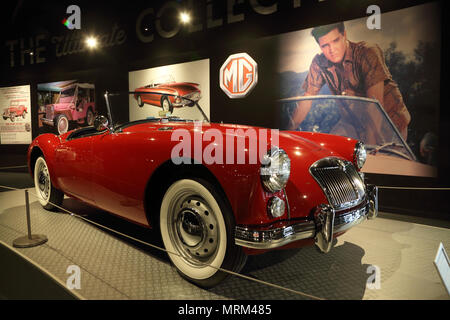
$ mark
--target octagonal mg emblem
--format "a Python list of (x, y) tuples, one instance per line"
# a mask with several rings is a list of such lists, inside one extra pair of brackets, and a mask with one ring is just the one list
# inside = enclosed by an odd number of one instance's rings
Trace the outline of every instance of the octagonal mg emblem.
[(228, 58), (222, 66), (220, 70), (220, 87), (231, 99), (242, 98), (248, 95), (256, 85), (258, 80), (257, 63), (246, 53), (240, 53), (229, 56)]

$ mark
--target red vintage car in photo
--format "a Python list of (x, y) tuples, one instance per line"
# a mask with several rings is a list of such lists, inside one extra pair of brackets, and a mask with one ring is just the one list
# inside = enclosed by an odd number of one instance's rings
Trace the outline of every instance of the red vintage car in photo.
[(176, 82), (172, 76), (168, 75), (154, 80), (148, 85), (135, 89), (134, 97), (137, 101), (138, 106), (142, 107), (146, 104), (161, 107), (166, 112), (173, 112), (174, 108), (178, 108), (187, 106), (192, 107), (201, 99), (201, 92), (199, 84), (190, 82)]
[[(40, 202), (45, 209), (52, 210), (61, 204), (65, 194), (142, 226), (160, 232), (164, 246), (172, 262), (183, 277), (202, 287), (211, 287), (222, 281), (228, 274), (225, 270), (239, 272), (244, 265), (248, 255), (260, 254), (269, 250), (316, 245), (321, 252), (326, 253), (332, 249), (333, 239), (368, 218), (375, 218), (378, 210), (377, 187), (365, 184), (361, 170), (366, 158), (364, 145), (359, 141), (334, 135), (289, 131), (279, 132), (277, 145), (272, 145), (269, 139), (260, 139), (268, 130), (264, 128), (228, 124), (200, 123), (173, 117), (151, 118), (115, 125), (110, 109), (115, 106), (114, 96), (107, 95), (108, 118), (97, 115), (94, 126), (78, 129), (61, 135), (43, 134), (32, 142), (28, 150), (28, 164)], [(233, 161), (219, 162), (201, 161), (194, 145), (192, 153), (182, 154), (173, 151), (183, 142), (192, 138), (204, 141), (200, 145), (204, 155), (211, 146), (223, 149), (223, 158)], [(250, 144), (255, 143), (264, 156), (262, 161), (234, 161), (236, 155), (242, 152), (247, 156), (250, 148), (236, 148), (238, 140)], [(236, 141), (231, 147), (224, 142), (206, 137), (213, 133)], [(182, 139), (177, 138), (182, 133), (188, 136)], [(251, 139), (248, 133), (257, 134)]]
[(57, 133), (60, 134), (66, 133), (69, 129), (70, 122), (72, 122), (84, 125), (93, 125), (96, 111), (94, 93), (95, 87), (93, 84), (85, 83), (74, 83), (62, 89), (57, 98), (55, 103), (49, 104), (45, 106), (45, 117), (41, 119), (44, 125), (55, 127)]
[(3, 120), (7, 120), (8, 118), (12, 121), (10, 122), (15, 122), (17, 116), (18, 117), (22, 117), (24, 120), (28, 111), (24, 104), (25, 104), (26, 100), (24, 99), (17, 99), (15, 100), (11, 100), (10, 102), (10, 106), (6, 108), (4, 108), (3, 113)]

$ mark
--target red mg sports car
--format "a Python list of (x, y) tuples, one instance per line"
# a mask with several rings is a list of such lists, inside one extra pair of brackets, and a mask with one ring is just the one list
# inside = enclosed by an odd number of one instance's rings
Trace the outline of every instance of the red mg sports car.
[[(328, 253), (332, 247), (333, 239), (368, 218), (375, 218), (378, 210), (377, 187), (365, 184), (360, 172), (366, 157), (364, 145), (356, 140), (327, 134), (287, 131), (278, 132), (276, 145), (272, 143), (274, 139), (266, 139), (267, 129), (255, 127), (226, 124), (202, 123), (176, 118), (152, 118), (120, 124), (114, 124), (111, 114), (110, 95), (106, 94), (109, 117), (97, 116), (93, 126), (70, 131), (62, 135), (44, 134), (34, 140), (28, 149), (28, 163), (42, 207), (51, 210), (62, 203), (64, 194), (143, 226), (158, 230), (171, 261), (184, 278), (202, 287), (211, 287), (222, 281), (228, 273), (222, 270), (239, 272), (246, 262), (247, 255), (262, 253), (273, 249), (298, 247), (315, 244), (321, 252)], [(256, 145), (263, 156), (255, 162), (250, 157)]]
[(154, 80), (149, 85), (135, 89), (135, 93), (134, 96), (137, 101), (139, 107), (143, 107), (145, 103), (156, 106), (161, 107), (164, 111), (169, 112), (167, 111), (173, 112), (174, 107), (178, 108), (186, 106), (193, 107), (201, 98), (201, 91), (198, 83), (184, 82), (176, 82), (172, 76), (165, 76), (165, 77)]

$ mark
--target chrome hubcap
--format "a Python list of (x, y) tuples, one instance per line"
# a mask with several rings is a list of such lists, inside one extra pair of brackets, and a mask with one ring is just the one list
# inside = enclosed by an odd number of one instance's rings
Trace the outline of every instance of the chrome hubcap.
[(217, 251), (217, 247), (219, 238), (217, 221), (214, 214), (204, 199), (191, 195), (184, 195), (175, 200), (171, 212), (169, 231), (174, 244), (178, 251), (187, 262), (193, 265), (200, 265), (205, 263), (214, 258)]
[(49, 176), (48, 169), (45, 164), (41, 163), (39, 167), (38, 174), (38, 185), (39, 191), (43, 199), (47, 200), (49, 196), (50, 186), (50, 181)]

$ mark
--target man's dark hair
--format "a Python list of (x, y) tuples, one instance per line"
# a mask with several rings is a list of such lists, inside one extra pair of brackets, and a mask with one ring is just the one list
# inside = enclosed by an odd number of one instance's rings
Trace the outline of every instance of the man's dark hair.
[(340, 33), (344, 35), (345, 27), (343, 22), (339, 22), (339, 23), (316, 27), (312, 30), (311, 34), (315, 39), (318, 44), (319, 42), (319, 38), (327, 34), (331, 31), (337, 28)]

